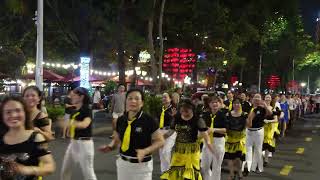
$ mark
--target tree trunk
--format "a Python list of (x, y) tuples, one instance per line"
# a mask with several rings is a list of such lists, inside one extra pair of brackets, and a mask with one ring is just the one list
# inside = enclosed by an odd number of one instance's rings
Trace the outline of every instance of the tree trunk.
[(151, 74), (153, 81), (153, 87), (156, 87), (157, 81), (157, 66), (155, 56), (154, 44), (153, 39), (153, 31), (154, 15), (154, 11), (156, 3), (156, 0), (153, 1), (153, 6), (151, 12), (151, 13), (148, 20), (148, 46), (149, 52), (151, 56), (151, 61), (150, 59), (151, 65)]
[(121, 0), (121, 2), (119, 6), (117, 21), (117, 30), (116, 34), (117, 44), (118, 62), (119, 78), (119, 83), (125, 85), (126, 87), (125, 74), (125, 61), (124, 57), (123, 38), (124, 21), (125, 11), (125, 0)]
[(162, 68), (163, 54), (164, 48), (163, 31), (162, 33), (163, 21), (164, 9), (166, 0), (162, 0), (160, 12), (159, 21), (159, 34), (160, 44), (159, 55), (158, 66), (159, 74), (158, 72), (159, 77), (156, 89), (156, 91), (158, 94), (161, 90), (161, 80)]
[(136, 48), (136, 50), (132, 58), (132, 62), (133, 70), (134, 73), (131, 80), (131, 88), (133, 88), (137, 86), (138, 84), (137, 82), (139, 81), (138, 78), (136, 70), (136, 68), (138, 64), (139, 55), (140, 51), (139, 48)]

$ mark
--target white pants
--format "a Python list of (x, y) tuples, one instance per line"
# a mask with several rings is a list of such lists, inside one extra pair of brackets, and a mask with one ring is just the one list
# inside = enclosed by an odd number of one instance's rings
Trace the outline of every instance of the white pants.
[(254, 131), (246, 130), (246, 161), (249, 173), (252, 169), (252, 171), (255, 171), (257, 167), (260, 172), (263, 172), (263, 162), (262, 149), (264, 137), (264, 128), (261, 129), (256, 131)]
[(62, 167), (60, 180), (71, 180), (71, 177), (72, 167), (75, 163), (79, 163), (83, 176), (83, 180), (95, 180), (97, 179), (95, 174), (93, 164), (94, 166), (94, 144), (92, 140), (71, 140), (70, 144), (69, 144), (66, 152), (64, 158)]
[(117, 170), (117, 180), (152, 180), (153, 162), (152, 160), (142, 163), (131, 163), (120, 158), (118, 158), (116, 162)]
[[(171, 158), (172, 149), (175, 143), (175, 140), (177, 135), (178, 134), (174, 133), (172, 135), (165, 140), (165, 143), (163, 147), (159, 149), (159, 153), (161, 164), (161, 171), (162, 173), (170, 168)], [(168, 130), (160, 130), (161, 133), (164, 134), (168, 132)]]
[[(214, 138), (214, 144), (216, 152), (216, 154), (213, 154), (205, 144), (203, 147), (203, 148), (201, 160), (201, 168), (203, 179), (204, 180), (220, 180), (221, 178), (221, 166), (224, 158), (225, 150), (225, 138), (223, 137), (219, 138)], [(212, 163), (212, 170), (210, 167)]]
[(66, 113), (64, 116), (64, 121), (66, 125), (69, 121), (71, 116), (71, 115)]

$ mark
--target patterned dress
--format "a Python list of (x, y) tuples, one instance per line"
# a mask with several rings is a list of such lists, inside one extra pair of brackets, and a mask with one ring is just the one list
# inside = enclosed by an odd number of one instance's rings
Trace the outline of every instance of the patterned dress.
[(198, 131), (202, 132), (207, 131), (206, 125), (203, 119), (200, 119), (194, 116), (191, 120), (185, 121), (179, 116), (175, 118), (175, 119), (172, 125), (171, 124), (171, 129), (175, 130), (177, 134), (175, 145), (172, 152), (173, 152), (170, 166), (170, 170), (164, 172), (160, 178), (168, 180), (202, 180), (202, 177), (200, 173), (200, 142), (198, 139)]

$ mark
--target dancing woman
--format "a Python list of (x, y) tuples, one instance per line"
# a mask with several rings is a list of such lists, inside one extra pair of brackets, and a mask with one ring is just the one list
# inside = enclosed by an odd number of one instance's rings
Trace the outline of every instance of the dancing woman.
[(201, 167), (202, 175), (204, 180), (221, 180), (221, 164), (222, 164), (225, 152), (225, 141), (226, 127), (226, 123), (225, 114), (220, 110), (221, 106), (219, 98), (212, 96), (214, 97), (209, 97), (208, 101), (209, 107), (209, 111), (202, 113), (202, 117), (205, 121), (208, 128), (209, 135), (211, 139), (211, 143), (213, 143), (215, 147), (215, 156), (210, 150), (207, 145), (204, 145), (202, 151), (201, 163)]
[(0, 161), (2, 168), (0, 172), (1, 176), (0, 179), (13, 179), (36, 180), (40, 176), (45, 176), (54, 172), (55, 168), (55, 163), (50, 152), (47, 148), (46, 141), (42, 134), (33, 130), (32, 123), (30, 119), (28, 108), (22, 99), (18, 97), (6, 97), (3, 101), (0, 108), (0, 115), (1, 119), (0, 124), (1, 129), (6, 130), (0, 141), (0, 155), (1, 153)]
[(207, 128), (205, 123), (203, 119), (199, 119), (195, 114), (195, 108), (190, 100), (184, 100), (179, 106), (179, 111), (180, 113), (176, 115), (171, 127), (171, 133), (176, 132), (177, 134), (175, 145), (172, 152), (172, 156), (170, 169), (162, 174), (161, 179), (172, 180), (203, 180), (200, 172), (200, 143), (198, 139), (198, 131), (203, 136), (207, 147), (213, 152), (214, 151), (209, 137), (207, 133)]
[(27, 105), (29, 113), (30, 113), (30, 119), (32, 120), (34, 128), (35, 131), (40, 133), (44, 136), (46, 140), (53, 140), (54, 138), (53, 134), (51, 130), (51, 125), (52, 125), (51, 121), (47, 116), (46, 114), (41, 111), (41, 101), (42, 93), (37, 86), (29, 86), (24, 89), (24, 90), (22, 95)]
[(169, 94), (165, 92), (162, 96), (162, 104), (163, 102), (162, 111), (160, 116), (159, 127), (161, 132), (164, 136), (165, 140), (165, 143), (163, 147), (159, 149), (160, 160), (161, 164), (161, 171), (162, 173), (169, 169), (170, 168), (171, 154), (172, 149), (175, 141), (176, 135), (176, 133), (172, 134), (167, 134), (170, 128), (173, 118), (173, 114), (172, 114), (175, 109), (171, 103), (171, 98)]
[(237, 176), (241, 179), (243, 178), (242, 171), (242, 164), (244, 160), (245, 162), (246, 146), (245, 147), (246, 139), (246, 128), (248, 128), (252, 126), (252, 122), (248, 120), (248, 115), (247, 113), (242, 111), (240, 99), (235, 99), (233, 102), (233, 110), (227, 113), (226, 115), (227, 123), (226, 122), (227, 130), (227, 136), (225, 146), (225, 154), (224, 158), (228, 161), (228, 166), (230, 174), (229, 175), (228, 180), (232, 180), (236, 177), (235, 172), (238, 172)]
[(271, 95), (267, 94), (265, 97), (265, 101), (267, 105), (268, 109), (272, 111), (272, 114), (268, 116), (266, 116), (264, 122), (265, 122), (264, 127), (264, 133), (263, 150), (265, 151), (264, 160), (264, 164), (265, 168), (267, 166), (269, 161), (268, 160), (270, 153), (271, 153), (275, 152), (275, 148), (276, 144), (274, 136), (275, 132), (276, 134), (278, 130), (278, 116), (280, 116), (281, 112), (281, 110), (277, 107), (275, 106), (275, 102), (272, 102), (272, 98)]
[(164, 143), (163, 135), (159, 130), (158, 124), (155, 120), (145, 113), (142, 110), (144, 102), (144, 95), (142, 91), (138, 89), (130, 89), (126, 95), (126, 113), (117, 120), (116, 129), (113, 136), (113, 140), (110, 144), (100, 147), (100, 151), (105, 152), (109, 152), (116, 148), (120, 145), (120, 157), (116, 160), (117, 170), (117, 180), (152, 180), (153, 164), (152, 153), (162, 147)]
[(71, 97), (71, 101), (75, 108), (74, 112), (71, 116), (69, 127), (69, 135), (71, 139), (66, 151), (63, 161), (60, 180), (71, 180), (72, 170), (72, 165), (79, 163), (82, 172), (85, 180), (97, 180), (94, 170), (94, 143), (92, 139), (92, 125), (91, 112), (89, 106), (90, 98), (87, 89), (82, 87), (78, 87), (73, 90)]
[[(264, 127), (263, 129), (265, 117), (268, 116), (272, 115), (272, 112), (268, 107), (264, 101), (262, 101), (261, 96), (260, 94), (255, 94), (253, 98), (253, 109), (250, 113), (248, 118), (251, 123), (252, 121), (252, 127), (251, 127), (247, 129), (246, 142), (246, 161), (248, 170), (245, 170), (246, 174), (245, 175), (252, 170), (257, 172), (258, 173), (264, 172), (263, 171), (263, 164), (262, 149), (264, 137)], [(254, 152), (253, 150), (254, 147)]]

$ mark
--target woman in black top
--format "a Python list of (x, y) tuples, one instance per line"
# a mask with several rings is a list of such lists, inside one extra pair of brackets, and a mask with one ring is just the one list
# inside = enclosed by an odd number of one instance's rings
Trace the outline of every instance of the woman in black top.
[(208, 101), (209, 111), (203, 112), (201, 117), (205, 120), (209, 135), (211, 139), (211, 143), (213, 143), (216, 151), (215, 155), (213, 155), (209, 148), (205, 144), (203, 147), (201, 161), (201, 167), (202, 175), (204, 180), (221, 180), (221, 164), (222, 164), (225, 152), (225, 144), (226, 124), (225, 113), (220, 110), (221, 108), (220, 100), (214, 96), (213, 97), (209, 97)]
[(132, 89), (127, 92), (126, 97), (126, 108), (127, 112), (122, 116), (118, 119), (115, 132), (113, 141), (108, 145), (100, 147), (100, 151), (105, 152), (109, 152), (114, 149), (120, 144), (120, 156), (116, 163), (117, 165), (117, 180), (152, 180), (153, 162), (151, 154), (158, 149), (163, 146), (164, 142), (163, 136), (159, 129), (158, 123), (151, 117), (142, 111), (144, 100), (144, 96), (142, 91), (138, 89)]
[(268, 108), (272, 111), (272, 115), (266, 116), (264, 122), (265, 122), (264, 127), (264, 134), (263, 151), (265, 151), (264, 158), (264, 166), (267, 166), (268, 162), (268, 158), (270, 153), (275, 152), (276, 141), (275, 140), (274, 136), (275, 134), (278, 130), (278, 117), (279, 115), (280, 117), (281, 111), (278, 107), (275, 106), (275, 102), (272, 103), (272, 98), (270, 94), (266, 94), (268, 95), (265, 95), (265, 101), (268, 106)]
[(246, 127), (251, 127), (251, 122), (248, 121), (248, 115), (246, 112), (242, 111), (242, 108), (240, 100), (236, 98), (233, 102), (233, 106), (232, 111), (231, 111), (226, 114), (227, 124), (226, 122), (227, 130), (227, 138), (225, 146), (225, 159), (228, 160), (229, 175), (228, 180), (233, 180), (235, 176), (234, 172), (238, 172), (237, 176), (238, 174), (239, 179), (242, 179), (243, 175), (242, 174), (242, 163), (245, 159), (246, 149), (245, 142), (246, 144)]
[(94, 163), (94, 143), (92, 139), (92, 125), (91, 112), (89, 106), (90, 98), (87, 89), (80, 87), (74, 89), (71, 98), (72, 103), (75, 107), (75, 110), (71, 116), (70, 123), (68, 129), (71, 140), (65, 154), (62, 167), (60, 180), (71, 180), (72, 165), (79, 162), (84, 179), (89, 180), (95, 180), (97, 179), (95, 174), (93, 165)]
[(174, 130), (177, 134), (175, 145), (173, 149), (170, 169), (163, 173), (160, 178), (168, 180), (186, 180), (184, 179), (193, 180), (198, 180), (202, 179), (200, 171), (200, 142), (198, 138), (198, 131), (203, 136), (207, 147), (208, 147), (212, 153), (214, 150), (207, 132), (208, 129), (203, 119), (199, 118), (195, 115), (195, 108), (190, 100), (184, 100), (179, 106), (179, 111), (180, 113), (176, 115), (171, 127), (171, 131), (173, 134)]
[[(267, 104), (261, 99), (261, 95), (259, 94), (255, 94), (253, 98), (253, 108), (248, 117), (249, 121), (253, 123), (251, 127), (247, 129), (246, 142), (246, 149), (247, 151), (246, 156), (246, 160), (248, 171), (247, 170), (245, 174), (246, 174), (252, 170), (257, 172), (258, 173), (264, 172), (263, 171), (263, 163), (262, 150), (264, 135), (264, 121), (266, 116), (272, 115), (272, 111), (268, 108)], [(258, 168), (258, 171), (255, 170)], [(254, 147), (254, 152), (253, 150)]]
[(51, 121), (47, 116), (47, 115), (42, 112), (41, 111), (41, 100), (42, 94), (38, 87), (34, 86), (29, 86), (24, 89), (24, 90), (22, 95), (27, 105), (29, 113), (30, 113), (30, 119), (32, 120), (34, 128), (35, 131), (41, 133), (46, 139), (47, 140), (53, 140), (54, 138), (51, 129)]
[(170, 167), (171, 156), (171, 152), (173, 147), (176, 136), (176, 133), (172, 134), (169, 137), (167, 134), (170, 128), (173, 118), (173, 111), (175, 111), (175, 107), (172, 106), (171, 101), (171, 97), (168, 93), (164, 93), (162, 96), (162, 102), (163, 106), (162, 107), (162, 111), (159, 117), (159, 127), (161, 132), (164, 136), (165, 140), (165, 143), (163, 147), (159, 149), (159, 153), (161, 165), (161, 172), (163, 172), (169, 169)]
[(0, 179), (13, 180), (17, 179), (30, 180), (36, 180), (38, 176), (45, 176), (55, 171), (55, 164), (51, 154), (47, 149), (44, 136), (34, 131), (32, 127), (26, 105), (20, 97), (7, 97), (2, 103), (0, 110), (1, 116), (0, 127), (5, 130), (5, 134), (0, 138), (0, 164), (4, 168), (0, 170), (1, 175)]

